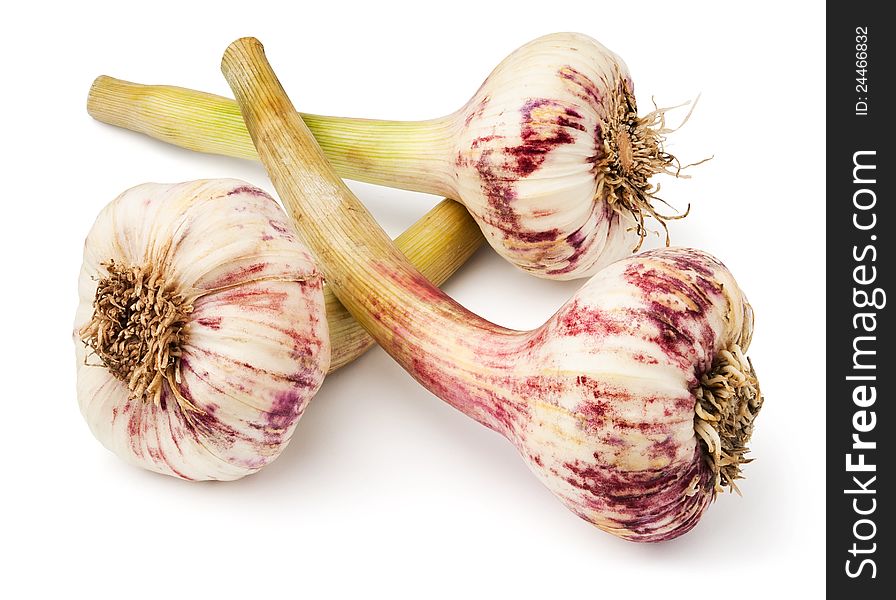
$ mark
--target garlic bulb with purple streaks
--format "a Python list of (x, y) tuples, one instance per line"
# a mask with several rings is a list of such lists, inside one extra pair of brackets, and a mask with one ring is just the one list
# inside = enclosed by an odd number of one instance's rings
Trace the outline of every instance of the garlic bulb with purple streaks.
[(405, 259), (333, 170), (281, 87), (257, 39), (244, 37), (228, 46), (221, 67), (236, 96), (260, 156), (285, 205), (301, 228), (300, 234), (318, 256), (335, 294), (377, 341), (409, 373), (435, 395), (506, 438), (516, 447), (526, 464), (569, 510), (605, 531), (632, 541), (653, 542), (674, 538), (692, 529), (719, 492), (739, 477), (755, 419), (763, 401), (752, 365), (745, 355), (753, 333), (753, 311), (730, 271), (714, 257), (692, 248), (664, 248), (621, 259), (600, 271), (543, 325), (532, 331), (513, 331), (476, 316), (433, 286)]
[(277, 457), (286, 446), (306, 405), (320, 385), (331, 360), (321, 274), (276, 202), (261, 190), (238, 180), (203, 180), (172, 185), (146, 184), (129, 189), (104, 208), (87, 237), (79, 283), (79, 303), (75, 323), (78, 399), (83, 414), (96, 437), (119, 457), (146, 469), (190, 480), (233, 480), (255, 472)]
[[(514, 265), (539, 277), (571, 280), (592, 275), (602, 267), (637, 250), (649, 230), (644, 218), (653, 216), (665, 229), (665, 220), (679, 216), (662, 216), (654, 208), (652, 176), (661, 172), (678, 176), (677, 160), (662, 149), (666, 128), (662, 109), (639, 117), (630, 73), (621, 58), (590, 37), (575, 33), (557, 33), (536, 39), (516, 50), (495, 68), (469, 102), (446, 117), (426, 121), (406, 122), (301, 115), (338, 173), (345, 178), (452, 197), (466, 206), (495, 250)], [(222, 97), (170, 86), (143, 86), (100, 76), (89, 91), (88, 112), (96, 119), (146, 134), (190, 149), (247, 158), (258, 158), (235, 102)]]
[(458, 131), (453, 150), (455, 170), (451, 188), (476, 218), (492, 246), (510, 262), (538, 276), (562, 279), (588, 277), (604, 266), (637, 250), (647, 233), (644, 217), (651, 216), (664, 221), (650, 203), (655, 187), (649, 182), (654, 173), (671, 171), (674, 159), (661, 148), (665, 132), (662, 110), (638, 117), (632, 80), (623, 60), (592, 38), (580, 34), (564, 33), (541, 37), (519, 48), (495, 68), (467, 105), (456, 115)]

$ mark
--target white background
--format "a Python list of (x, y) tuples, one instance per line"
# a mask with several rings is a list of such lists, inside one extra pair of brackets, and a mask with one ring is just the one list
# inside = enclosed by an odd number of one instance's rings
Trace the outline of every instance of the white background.
[[(500, 7), (484, 2), (341, 5), (333, 1), (302, 9), (299, 2), (214, 2), (201, 9), (181, 2), (28, 4), (4, 9), (2, 109), (3, 227), (3, 410), (0, 427), (4, 473), (0, 501), (0, 595), (11, 598), (82, 592), (92, 597), (508, 597), (743, 598), (820, 597), (823, 584), (824, 317), (824, 13), (819, 3), (757, 2), (748, 3), (515, 1)], [(692, 204), (692, 216), (671, 228), (676, 244), (702, 247), (726, 261), (756, 309), (757, 327), (751, 353), (766, 397), (740, 497), (725, 494), (712, 506), (696, 529), (674, 542), (637, 546), (601, 532), (570, 514), (534, 479), (508, 442), (454, 411), (418, 386), (378, 349), (326, 381), (283, 456), (260, 474), (230, 484), (186, 483), (127, 467), (92, 438), (77, 409), (71, 332), (83, 238), (101, 207), (126, 188), (145, 181), (170, 182), (221, 176), (243, 178), (273, 191), (259, 164), (190, 153), (91, 121), (84, 108), (92, 78), (103, 73), (145, 83), (175, 84), (231, 95), (217, 67), (224, 47), (240, 35), (258, 36), (298, 108), (308, 112), (403, 119), (435, 117), (460, 107), (503, 56), (533, 37), (564, 29), (590, 34), (624, 57), (633, 74), (642, 111), (651, 109), (651, 96), (667, 107), (703, 93), (690, 122), (670, 138), (669, 149), (685, 161), (715, 156), (687, 181), (663, 181), (667, 197), (679, 209)], [(504, 325), (526, 329), (542, 323), (580, 284), (542, 281), (523, 275), (484, 249), (446, 289), (467, 306)], [(397, 234), (437, 201), (434, 197), (350, 184), (392, 234)]]

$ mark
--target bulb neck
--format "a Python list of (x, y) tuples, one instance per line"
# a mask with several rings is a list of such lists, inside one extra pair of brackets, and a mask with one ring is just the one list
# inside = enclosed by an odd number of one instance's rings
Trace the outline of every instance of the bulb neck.
[[(436, 396), (478, 422), (512, 440), (521, 416), (525, 416), (524, 395), (518, 394), (517, 373), (532, 334), (511, 330), (492, 323), (472, 313), (444, 294), (421, 276), (410, 276), (401, 269), (382, 263), (372, 263), (372, 267), (377, 275), (378, 298), (357, 295), (360, 310), (370, 312), (370, 318), (364, 321), (365, 326), (391, 356), (422, 385)], [(351, 284), (356, 293), (364, 289), (357, 282)]]
[[(456, 115), (430, 120), (409, 122), (335, 117), (303, 114), (305, 121), (339, 174), (344, 178), (414, 191), (454, 197), (453, 155), (456, 135)], [(169, 143), (196, 151), (257, 160), (258, 156), (242, 118), (239, 107), (233, 100), (215, 95), (173, 86), (142, 85), (100, 75), (93, 83), (88, 96), (87, 110), (91, 116), (100, 121), (142, 133)]]
[(455, 197), (454, 174), (451, 168), (456, 134), (455, 119), (451, 116), (431, 120), (410, 122), (348, 118), (303, 114), (303, 119), (336, 171), (345, 178), (379, 185), (444, 196)]

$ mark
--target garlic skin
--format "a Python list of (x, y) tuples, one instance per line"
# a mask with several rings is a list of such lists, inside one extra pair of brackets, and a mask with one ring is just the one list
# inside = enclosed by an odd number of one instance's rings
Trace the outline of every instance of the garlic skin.
[[(255, 472), (276, 458), (286, 446), (307, 403), (319, 387), (330, 362), (330, 344), (325, 313), (322, 276), (276, 202), (262, 190), (238, 180), (205, 180), (174, 184), (144, 184), (126, 191), (103, 209), (87, 237), (79, 283), (79, 300), (73, 332), (76, 349), (78, 403), (94, 435), (114, 454), (144, 469), (189, 480), (233, 480)], [(147, 302), (156, 302), (157, 312), (179, 307), (179, 319), (170, 328), (172, 344), (161, 354), (126, 356), (117, 376), (109, 367), (122, 351), (107, 341), (129, 314), (128, 327), (152, 341), (168, 322), (148, 333), (138, 321), (153, 318), (151, 309), (140, 316)], [(129, 308), (91, 329), (98, 289), (123, 285), (114, 275), (127, 269), (147, 275), (136, 290), (123, 290)], [(124, 382), (122, 374), (144, 367), (142, 383)], [(114, 313), (118, 298), (102, 305)], [(142, 292), (142, 307), (134, 302)]]
[(656, 172), (666, 172), (673, 159), (662, 151), (661, 111), (644, 118), (637, 118), (632, 81), (624, 61), (591, 37), (575, 33), (561, 33), (543, 36), (517, 49), (495, 68), (468, 104), (453, 117), (458, 129), (454, 151), (454, 191), (477, 221), (491, 246), (511, 263), (537, 276), (555, 279), (584, 278), (637, 249), (645, 232), (642, 215), (655, 215), (649, 201), (653, 189), (647, 180)]
[[(704, 252), (683, 248), (669, 248), (645, 252), (610, 265), (596, 275), (538, 331), (527, 340), (524, 360), (531, 370), (515, 375), (533, 387), (525, 415), (503, 431), (518, 446), (530, 468), (558, 498), (579, 516), (607, 532), (633, 541), (658, 542), (681, 536), (695, 526), (713, 499), (728, 486), (734, 492), (755, 417), (764, 402), (752, 366), (743, 354), (749, 347), (754, 327), (752, 308), (731, 273), (718, 260)], [(724, 383), (732, 393), (717, 400), (721, 418), (714, 407), (704, 423), (700, 399), (718, 383)], [(729, 457), (708, 446), (700, 429), (720, 428), (713, 438), (732, 450)]]

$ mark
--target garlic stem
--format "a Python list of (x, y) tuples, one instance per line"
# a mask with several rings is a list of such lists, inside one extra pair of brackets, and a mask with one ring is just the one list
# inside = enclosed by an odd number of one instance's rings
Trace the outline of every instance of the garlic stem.
[[(294, 109), (265, 58), (261, 44), (252, 37), (235, 41), (225, 53), (221, 68), (243, 108), (243, 116), (267, 171), (288, 211), (299, 226), (300, 233), (315, 255), (335, 295), (388, 353), (417, 378), (423, 362), (454, 371), (449, 377), (455, 381), (473, 383), (464, 366), (505, 361), (526, 334), (496, 326), (464, 308), (427, 281), (398, 249), (357, 198), (331, 168), (307, 125)], [(488, 412), (488, 398), (459, 390), (446, 401), (487, 426), (499, 428)], [(458, 343), (469, 352), (466, 357), (458, 356)], [(400, 339), (392, 333), (402, 331)]]
[[(450, 186), (451, 146), (454, 136), (454, 116), (422, 121), (396, 121), (348, 118), (303, 114), (303, 118), (339, 175), (349, 179), (451, 197), (454, 191)], [(174, 145), (196, 151), (254, 160), (258, 157), (235, 101), (220, 96), (173, 86), (138, 84), (100, 75), (92, 84), (87, 101), (88, 113), (98, 121), (139, 132)]]
[[(463, 206), (451, 200), (445, 199), (396, 238), (394, 243), (433, 285), (440, 286), (482, 246), (484, 239), (475, 222)], [(334, 371), (357, 358), (373, 345), (374, 341), (364, 329), (351, 315), (335, 296), (330, 285), (325, 285), (324, 291), (332, 348), (330, 372)]]

